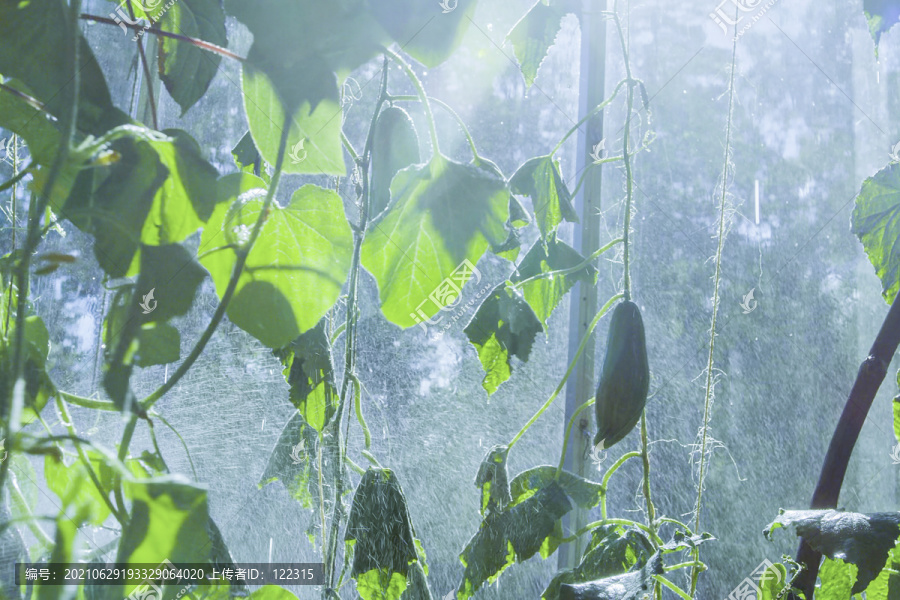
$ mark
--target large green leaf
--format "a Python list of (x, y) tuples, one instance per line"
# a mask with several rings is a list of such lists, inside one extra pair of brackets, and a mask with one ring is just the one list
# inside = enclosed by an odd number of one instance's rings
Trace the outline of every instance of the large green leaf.
[(872, 177), (865, 180), (856, 199), (856, 204), (851, 217), (851, 230), (862, 242), (867, 255), (883, 285), (883, 296), (888, 303), (892, 302), (900, 288), (900, 164), (892, 163)]
[(889, 554), (888, 560), (879, 574), (869, 585), (866, 591), (867, 600), (896, 600), (900, 595), (900, 545), (893, 548)]
[[(30, 89), (34, 97), (42, 103), (50, 113), (59, 119), (64, 117), (72, 100), (74, 90), (72, 71), (67, 57), (71, 55), (69, 37), (73, 29), (67, 4), (58, 0), (32, 0), (25, 2), (14, 0), (1, 0), (0, 5), (0, 74), (20, 80)], [(102, 71), (89, 45), (79, 33), (78, 38), (78, 64), (79, 82), (78, 129), (86, 133), (98, 135), (114, 127), (129, 122), (128, 117), (114, 106)]]
[(831, 510), (790, 510), (781, 512), (778, 518), (766, 527), (764, 533), (768, 539), (774, 530), (781, 527), (793, 527), (799, 537), (803, 537), (813, 549), (832, 559), (840, 559), (858, 567), (858, 576), (853, 588), (854, 594), (864, 591), (885, 565), (889, 551), (895, 547), (900, 536), (900, 513), (880, 513), (864, 514)]
[[(204, 95), (217, 71), (222, 57), (218, 54), (205, 51), (196, 46), (166, 37), (159, 37), (159, 63), (160, 77), (172, 97), (182, 107), (182, 115)], [(225, 15), (220, 2), (216, 0), (178, 0), (158, 19), (161, 29), (204, 40), (223, 47), (227, 45), (225, 25)]]
[(326, 319), (322, 318), (318, 325), (302, 334), (288, 345), (281, 349), (274, 351), (284, 366), (283, 374), (290, 387), (290, 401), (300, 412), (306, 422), (317, 431), (322, 432), (336, 411), (337, 396), (330, 342), (326, 330)]
[(370, 467), (364, 475), (355, 493), (345, 536), (347, 551), (353, 553), (353, 565), (351, 574), (357, 583), (357, 591), (364, 600), (398, 600), (407, 588), (412, 565), (419, 561), (413, 528), (410, 519), (406, 500), (398, 481), (391, 470)]
[(539, 68), (560, 31), (562, 18), (568, 13), (578, 11), (578, 5), (572, 0), (538, 0), (534, 5), (516, 24), (506, 37), (512, 42), (514, 51), (527, 86), (531, 86), (535, 79)]
[(513, 193), (530, 197), (532, 201), (537, 223), (543, 239), (547, 241), (562, 221), (578, 222), (577, 214), (571, 201), (571, 195), (560, 173), (559, 163), (550, 155), (530, 159), (519, 168), (510, 180), (510, 186)]
[(539, 277), (522, 286), (525, 299), (532, 308), (546, 330), (547, 320), (567, 292), (579, 281), (588, 286), (596, 285), (597, 271), (591, 264), (573, 272), (546, 277), (541, 275), (549, 272), (574, 268), (584, 262), (584, 258), (573, 248), (565, 243), (554, 238), (545, 245), (539, 242), (535, 243), (518, 266), (516, 274), (510, 279), (514, 284), (535, 277)]
[[(171, 476), (136, 482), (124, 482), (125, 495), (132, 500), (132, 509), (129, 520), (123, 530), (118, 550), (116, 562), (132, 564), (144, 563), (157, 564), (167, 560), (173, 563), (203, 563), (209, 559), (213, 546), (208, 527), (209, 517), (206, 491), (190, 484), (182, 476)], [(127, 596), (140, 581), (130, 581), (121, 597)], [(171, 597), (164, 592), (163, 598)]]
[[(556, 482), (577, 505), (585, 509), (595, 508), (600, 502), (604, 494), (604, 490), (602, 485), (566, 471), (561, 471)], [(556, 479), (557, 468), (546, 465), (532, 468), (517, 475), (510, 484), (512, 499), (512, 505), (516, 505), (526, 500), (532, 496), (539, 490), (546, 487)]]
[(900, 4), (895, 0), (864, 0), (863, 6), (869, 29), (875, 44), (876, 58), (878, 51), (878, 46), (881, 35), (885, 33), (895, 25), (900, 19)]
[(489, 395), (495, 392), (504, 381), (508, 380), (511, 374), (511, 358), (517, 355), (523, 362), (527, 361), (536, 335), (542, 330), (541, 323), (521, 293), (505, 282), (494, 289), (481, 305), (464, 331), (469, 340), (475, 347), (482, 365), (486, 373), (482, 385)]
[[(336, 300), (349, 271), (352, 248), (352, 233), (344, 216), (341, 198), (335, 192), (309, 184), (294, 192), (289, 205), (283, 208), (274, 204), (249, 255), (228, 308), (228, 317), (237, 325), (271, 348), (281, 348), (317, 324)], [(246, 244), (263, 207), (265, 191), (258, 189), (242, 193), (233, 205), (219, 203), (201, 237), (201, 248), (207, 249), (201, 261), (211, 274), (220, 297), (225, 294), (237, 257), (234, 246)]]
[[(44, 463), (44, 475), (49, 489), (60, 498), (63, 509), (80, 512), (94, 525), (102, 525), (111, 512), (101, 493), (94, 484), (82, 462), (76, 459), (68, 465), (55, 455), (47, 454)], [(97, 453), (88, 453), (89, 459), (102, 485), (108, 494), (112, 489), (111, 472)]]
[(445, 0), (429, 2), (418, 0), (381, 0), (371, 3), (371, 9), (378, 21), (406, 53), (429, 67), (434, 67), (446, 60), (461, 43), (469, 23), (474, 16), (477, 0)]
[(409, 116), (403, 109), (393, 106), (384, 109), (378, 117), (372, 139), (370, 198), (370, 215), (375, 218), (387, 207), (391, 198), (390, 189), (391, 182), (398, 171), (420, 161), (418, 138), (412, 121)]
[(548, 486), (543, 488), (523, 502), (504, 511), (489, 513), (460, 556), (465, 569), (463, 580), (457, 593), (457, 599), (462, 600), (472, 597), (485, 582), (494, 583), (504, 570), (516, 562), (522, 562), (539, 552), (544, 559), (550, 556), (561, 542), (562, 532), (559, 519), (572, 509), (572, 505), (562, 488), (552, 481)]
[(851, 597), (853, 587), (857, 581), (858, 569), (854, 564), (839, 560), (833, 560), (826, 558), (820, 567), (819, 576), (822, 583), (816, 590), (815, 600), (843, 600)]
[[(60, 138), (59, 132), (50, 120), (40, 111), (26, 100), (4, 88), (0, 88), (0, 127), (18, 134), (25, 140), (32, 157), (38, 163), (47, 166), (51, 165), (55, 158)], [(3, 85), (24, 92), (28, 92), (24, 85), (14, 80), (6, 80)]]
[(361, 262), (378, 282), (383, 314), (388, 320), (404, 328), (428, 319), (459, 297), (459, 291), (468, 280), (473, 267), (491, 244), (500, 245), (508, 237), (505, 225), (508, 215), (508, 194), (505, 183), (500, 177), (476, 166), (457, 163), (437, 154), (430, 163), (410, 167), (399, 172), (391, 185), (391, 207), (373, 222), (362, 248)]
[[(316, 110), (320, 102), (327, 100), (339, 103), (338, 76), (345, 76), (379, 53), (381, 46), (389, 44), (389, 38), (371, 14), (364, 0), (334, 0), (327, 2), (316, 0), (225, 0), (225, 9), (245, 24), (254, 35), (254, 42), (248, 54), (246, 64), (249, 68), (264, 72), (271, 78), (284, 105), (291, 115), (305, 104), (309, 105), (304, 115), (311, 109)], [(330, 111), (337, 120), (339, 128), (341, 120), (340, 107)], [(269, 113), (279, 126), (282, 122)]]
[[(291, 123), (283, 169), (284, 173), (344, 175), (346, 171), (340, 136), (342, 119), (340, 103), (337, 96), (329, 96), (319, 100), (314, 107), (307, 101), (291, 111)], [(284, 123), (285, 109), (266, 73), (244, 66), (242, 78), (244, 100), (250, 131), (262, 157), (270, 164), (276, 165), (279, 145)]]

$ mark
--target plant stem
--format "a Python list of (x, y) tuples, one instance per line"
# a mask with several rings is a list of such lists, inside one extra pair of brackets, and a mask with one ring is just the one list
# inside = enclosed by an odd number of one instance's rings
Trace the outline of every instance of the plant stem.
[(580, 127), (583, 124), (604, 108), (614, 100), (622, 86), (625, 84), (627, 80), (621, 80), (616, 86), (611, 96), (593, 109), (573, 126), (563, 137), (550, 153), (550, 156), (554, 155), (562, 146)]
[[(721, 262), (724, 244), (726, 215), (727, 183), (727, 175), (730, 156), (730, 149), (733, 113), (734, 89), (737, 37), (733, 42), (732, 59), (730, 77), (725, 149), (722, 176), (722, 190), (720, 202), (718, 234), (714, 283), (713, 304), (707, 365), (700, 453), (700, 458), (695, 515), (694, 530), (699, 532), (706, 461), (705, 460), (714, 382), (713, 374), (715, 341), (718, 309), (720, 300), (719, 289), (721, 274)], [(700, 569), (694, 566), (691, 571), (691, 595), (695, 595)], [(699, 562), (700, 548), (695, 548), (692, 553), (694, 560)]]
[(692, 596), (688, 594), (683, 590), (675, 584), (670, 581), (664, 577), (660, 575), (653, 575), (653, 579), (657, 582), (662, 584), (674, 592), (682, 598), (686, 600), (692, 600)]
[(60, 397), (68, 403), (85, 408), (113, 412), (117, 412), (118, 409), (113, 402), (83, 397), (67, 392), (59, 390)]
[(630, 258), (629, 243), (632, 199), (633, 195), (633, 180), (630, 156), (628, 148), (633, 107), (635, 80), (632, 79), (629, 56), (623, 31), (616, 7), (617, 1), (613, 4), (613, 16), (622, 49), (628, 87), (626, 95), (626, 116), (623, 137), (623, 159), (625, 168), (626, 192), (623, 234), (624, 244), (623, 260), (624, 264), (624, 295), (626, 302), (631, 300)]
[(562, 380), (548, 399), (538, 410), (535, 414), (516, 435), (508, 445), (510, 450), (515, 444), (551, 405), (564, 387), (568, 379), (583, 351), (587, 343), (591, 338), (594, 330), (600, 319), (611, 307), (616, 301), (622, 298), (622, 294), (616, 294), (603, 306), (594, 318), (583, 337), (579, 347)]
[[(210, 52), (216, 53), (229, 58), (243, 62), (245, 58), (233, 53), (226, 49), (206, 41), (191, 37), (157, 29), (152, 28), (145, 31), (161, 37), (166, 37), (188, 43)], [(121, 25), (112, 19), (96, 15), (81, 13), (80, 18), (82, 19), (116, 26)], [(144, 30), (143, 26), (120, 23), (128, 28), (136, 31), (140, 31)]]
[[(12, 189), (11, 197), (12, 215), (12, 251), (13, 255), (17, 246), (17, 231), (18, 227), (17, 212), (17, 182), (27, 173), (27, 169), (19, 174), (18, 169), (18, 136), (13, 134), (13, 169), (14, 177), (8, 182), (4, 186), (0, 186), (0, 191), (3, 191), (8, 184)], [(13, 286), (10, 284), (8, 292), (6, 316), (4, 327), (4, 337), (8, 336), (9, 326), (12, 308)]]
[(649, 445), (646, 422), (646, 408), (641, 414), (641, 454), (643, 466), (643, 490), (647, 507), (648, 523), (652, 529), (656, 530), (656, 512), (651, 497), (650, 478)]
[(436, 126), (430, 106), (428, 98), (421, 82), (409, 64), (401, 57), (397, 54), (386, 48), (383, 52), (400, 66), (412, 83), (416, 90), (419, 98), (422, 104), (426, 119), (429, 123), (431, 140), (432, 142), (434, 155), (439, 157), (440, 153)]
[(540, 279), (548, 279), (557, 276), (565, 275), (576, 272), (588, 266), (597, 258), (616, 245), (623, 242), (623, 238), (617, 238), (597, 250), (581, 262), (574, 266), (569, 268), (552, 271), (544, 272), (515, 283), (511, 286), (518, 290), (527, 284)]
[(561, 473), (565, 462), (565, 458), (570, 437), (576, 419), (583, 410), (591, 406), (595, 403), (595, 398), (591, 398), (576, 409), (569, 421), (565, 435), (560, 460), (557, 469), (555, 479), (559, 479)]
[[(153, 92), (152, 78), (145, 52), (142, 39), (138, 38), (137, 42), (138, 52), (144, 75), (144, 79), (147, 92), (147, 97), (151, 113), (153, 128), (159, 130), (157, 115), (156, 103)], [(134, 22), (135, 16), (132, 4), (132, 0), (126, 0), (126, 4), (129, 12), (130, 17)]]
[[(625, 454), (616, 461), (604, 475), (601, 482), (604, 489), (608, 489), (608, 483), (611, 477), (628, 459), (633, 458), (641, 457), (641, 452), (633, 451)], [(607, 519), (607, 513), (606, 498), (605, 495), (601, 500), (601, 515), (603, 519)]]
[[(477, 151), (474, 140), (466, 124), (456, 112), (446, 103), (439, 99), (429, 96), (428, 100), (440, 106), (448, 112), (457, 122), (461, 128), (467, 140), (473, 155), (473, 161), (477, 162), (480, 158)], [(399, 101), (419, 101), (421, 97), (414, 95), (402, 95), (398, 96), (389, 96), (388, 100), (392, 102)]]
[[(61, 122), (60, 145), (37, 202), (30, 203), (27, 233), (22, 255), (16, 266), (15, 273), (18, 287), (15, 338), (13, 344), (13, 362), (9, 388), (5, 390), (7, 401), (5, 406), (0, 406), (0, 414), (6, 433), (3, 437), (10, 440), (12, 447), (16, 447), (14, 437), (18, 435), (21, 415), (24, 406), (25, 384), (24, 376), (25, 354), (25, 325), (29, 280), (29, 267), (32, 254), (40, 242), (40, 218), (49, 202), (51, 192), (68, 157), (75, 135), (78, 109), (80, 78), (79, 61), (80, 31), (77, 16), (80, 9), (80, 0), (71, 0), (69, 17), (65, 34), (69, 47), (68, 66), (72, 74), (68, 84), (72, 90), (68, 108)], [(4, 460), (0, 465), (0, 497), (2, 493), (11, 460)]]

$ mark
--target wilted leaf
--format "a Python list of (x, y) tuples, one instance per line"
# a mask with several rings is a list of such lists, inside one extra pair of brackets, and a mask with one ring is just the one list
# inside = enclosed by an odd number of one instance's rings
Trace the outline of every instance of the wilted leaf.
[(889, 551), (894, 548), (900, 535), (900, 513), (880, 513), (864, 514), (831, 510), (789, 510), (781, 513), (763, 532), (770, 539), (772, 532), (779, 527), (793, 527), (799, 537), (804, 538), (814, 550), (832, 559), (839, 559), (857, 566), (859, 571), (857, 580), (853, 587), (853, 594), (862, 592), (881, 570), (887, 561)]
[(522, 562), (540, 551), (542, 557), (546, 558), (555, 551), (561, 540), (562, 533), (559, 523), (560, 518), (571, 510), (572, 506), (562, 488), (552, 482), (525, 501), (502, 512), (490, 513), (483, 522), (478, 532), (468, 543), (460, 557), (465, 567), (463, 581), (458, 591), (458, 599), (463, 600), (472, 597), (485, 582), (493, 583), (503, 571), (515, 562)]
[[(560, 474), (560, 478), (556, 482), (566, 493), (573, 502), (584, 509), (589, 509), (599, 505), (605, 491), (601, 485), (564, 470)], [(556, 472), (556, 467), (545, 465), (529, 469), (515, 476), (510, 486), (512, 498), (512, 505), (516, 505), (524, 501), (555, 480)]]
[(481, 386), (490, 394), (494, 393), (500, 385), (511, 376), (511, 358), (517, 355), (523, 362), (527, 361), (536, 335), (542, 330), (541, 323), (525, 300), (521, 293), (507, 284), (501, 284), (485, 299), (464, 331), (469, 340), (475, 347), (486, 374)]
[(519, 168), (510, 181), (510, 186), (513, 193), (530, 197), (532, 201), (537, 223), (543, 239), (547, 241), (563, 220), (575, 223), (579, 221), (571, 200), (571, 195), (560, 174), (558, 162), (550, 155), (530, 159)]
[(491, 448), (481, 464), (474, 484), (481, 490), (481, 498), (480, 511), (483, 517), (487, 514), (503, 510), (512, 501), (506, 463), (509, 447), (504, 445), (498, 445)]
[(653, 575), (663, 573), (662, 560), (660, 554), (654, 554), (641, 570), (584, 583), (562, 584), (560, 588), (559, 600), (641, 600), (653, 587)]
[(274, 351), (285, 367), (283, 374), (290, 387), (290, 399), (308, 424), (321, 433), (336, 411), (337, 395), (334, 379), (334, 370), (329, 339), (325, 330), (327, 320), (323, 318), (316, 327), (307, 331), (282, 349)]

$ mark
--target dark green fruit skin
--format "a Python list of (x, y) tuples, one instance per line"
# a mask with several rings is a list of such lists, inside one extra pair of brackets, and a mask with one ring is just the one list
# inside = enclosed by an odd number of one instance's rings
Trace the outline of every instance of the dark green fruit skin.
[(420, 161), (418, 138), (412, 121), (404, 110), (392, 106), (384, 109), (378, 117), (373, 135), (371, 191), (370, 198), (370, 215), (373, 219), (386, 208), (391, 198), (390, 184), (397, 172)]
[(607, 350), (595, 398), (595, 407), (598, 430), (593, 442), (595, 446), (602, 442), (605, 450), (620, 441), (632, 430), (639, 420), (646, 403), (649, 387), (649, 372), (644, 327), (639, 308), (633, 302), (625, 301), (616, 307), (612, 316), (607, 341)]

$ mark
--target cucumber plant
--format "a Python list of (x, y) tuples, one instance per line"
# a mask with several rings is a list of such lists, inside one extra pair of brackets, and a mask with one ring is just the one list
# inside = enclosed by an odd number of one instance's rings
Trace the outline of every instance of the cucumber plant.
[[(632, 160), (652, 141), (649, 133), (634, 143), (635, 92), (650, 113), (644, 84), (633, 76), (617, 2), (605, 14), (615, 26), (627, 76), (546, 154), (526, 160), (508, 179), (490, 159), (480, 156), (471, 133), (450, 106), (428, 95), (410, 61), (434, 68), (454, 53), (476, 8), (476, 0), (459, 0), (452, 10), (411, 0), (224, 0), (182, 0), (162, 6), (125, 0), (118, 18), (82, 14), (80, 0), (0, 0), (0, 125), (26, 144), (32, 160), (0, 187), (13, 190), (13, 227), (25, 232), (0, 262), (4, 300), (0, 305), (0, 415), (8, 460), (0, 461), (0, 488), (10, 500), (10, 516), (2, 528), (26, 528), (41, 542), (28, 556), (60, 562), (85, 557), (73, 534), (83, 524), (110, 527), (115, 539), (92, 560), (114, 551), (116, 563), (233, 561), (199, 484), (170, 470), (152, 432), (156, 422), (168, 424), (156, 405), (192, 368), (225, 317), (255, 338), (282, 363), (294, 414), (285, 426), (261, 481), (280, 481), (311, 514), (309, 536), (326, 568), (322, 599), (351, 597), (351, 585), (364, 600), (430, 598), (425, 540), (418, 539), (401, 480), (377, 459), (364, 417), (365, 385), (355, 366), (359, 352), (360, 277), (365, 270), (378, 284), (378, 308), (386, 320), (402, 328), (424, 326), (459, 299), (487, 253), (509, 260), (509, 277), (487, 293), (464, 330), (484, 369), (483, 387), (490, 395), (512, 376), (511, 357), (527, 360), (536, 336), (574, 284), (596, 285), (595, 260), (621, 245), (624, 287), (598, 311), (557, 389), (511, 441), (491, 448), (474, 477), (483, 521), (459, 555), (465, 571), (454, 596), (466, 600), (513, 565), (540, 553), (546, 559), (564, 542), (591, 537), (577, 567), (556, 574), (542, 598), (604, 598), (618, 590), (661, 598), (663, 588), (689, 598), (703, 564), (697, 548), (713, 536), (655, 512), (651, 498), (645, 404), (650, 381), (643, 327), (631, 294), (629, 239), (633, 198)], [(206, 93), (221, 60), (241, 61), (241, 89), (249, 130), (234, 149), (234, 171), (220, 176), (190, 133), (158, 128), (153, 91), (148, 95), (149, 123), (141, 122), (115, 106), (103, 72), (81, 32), (83, 20), (134, 31), (143, 74), (152, 80), (144, 39), (154, 36), (158, 75), (172, 99), (186, 112)], [(50, 335), (29, 302), (30, 278), (49, 274), (74, 259), (66, 253), (36, 255), (46, 234), (64, 221), (92, 237), (94, 256), (114, 294), (105, 318), (102, 387), (109, 400), (86, 398), (59, 388), (46, 372)], [(556, 399), (603, 316), (616, 307), (596, 409), (606, 449), (641, 422), (641, 452), (625, 452), (596, 482), (547, 464), (509, 476), (507, 455)], [(622, 235), (585, 258), (559, 238), (559, 225), (578, 219), (556, 155), (567, 138), (624, 93), (625, 120), (621, 155), (593, 160), (588, 169), (622, 161), (626, 186)], [(581, 12), (572, 0), (538, 0), (507, 35), (528, 85), (532, 84), (566, 14)], [(377, 97), (366, 134), (355, 140), (342, 127), (347, 76), (373, 61), (382, 63)], [(605, 496), (613, 474), (630, 458), (642, 458), (647, 522), (608, 516)], [(113, 448), (85, 439), (68, 418), (69, 406), (120, 413), (127, 419), (121, 440)], [(170, 320), (188, 313), (206, 276), (213, 281), (220, 302), (187, 356), (181, 357), (181, 336)], [(51, 538), (21, 486), (33, 477), (28, 456), (43, 456), (46, 484), (63, 503)], [(462, 127), (473, 155), (470, 163), (457, 162), (442, 154), (432, 107), (445, 111)], [(135, 396), (132, 380), (138, 368), (173, 365), (166, 382), (144, 398)], [(255, 35), (246, 57), (228, 51), (225, 21), (230, 15)], [(183, 598), (223, 598), (247, 594), (241, 585), (225, 582), (185, 589)], [(601, 519), (567, 535), (560, 520), (576, 506), (601, 511)], [(424, 114), (432, 155), (421, 156), (416, 128), (401, 106), (415, 104)], [(352, 179), (352, 209), (348, 215), (338, 186), (334, 189), (313, 183), (321, 175)], [(78, 598), (124, 598), (140, 581), (123, 587), (78, 588)], [(137, 427), (148, 427), (156, 450), (135, 455), (130, 447)], [(284, 205), (275, 200), (287, 173), (307, 178)], [(54, 435), (41, 415), (51, 401), (69, 430)], [(522, 258), (518, 230), (533, 221), (540, 235)], [(403, 73), (416, 94), (393, 93), (389, 71)], [(275, 585), (251, 593), (255, 600), (294, 597)], [(690, 594), (671, 581), (671, 571), (693, 570)], [(366, 441), (355, 457), (348, 440), (354, 418)], [(23, 219), (14, 208), (26, 176), (31, 193)], [(69, 598), (66, 588), (35, 586), (40, 599)], [(575, 419), (568, 422), (561, 454), (564, 458)], [(441, 25), (417, 34), (438, 16)], [(20, 598), (14, 587), (0, 593)]]

